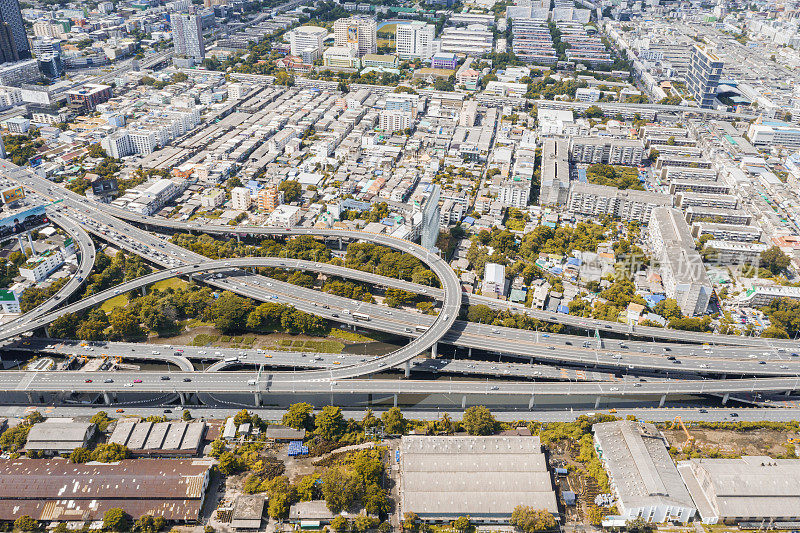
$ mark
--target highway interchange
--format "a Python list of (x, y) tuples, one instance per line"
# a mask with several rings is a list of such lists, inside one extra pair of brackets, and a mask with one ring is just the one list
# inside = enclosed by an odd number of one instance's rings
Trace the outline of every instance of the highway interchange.
[[(468, 303), (511, 308), (546, 322), (555, 322), (595, 332), (588, 337), (521, 330), (456, 321), (463, 301), (459, 281), (444, 260), (416, 245), (387, 236), (332, 229), (210, 226), (148, 218), (88, 200), (6, 162), (5, 176), (15, 179), (46, 200), (62, 200), (49, 208), (50, 217), (76, 240), (82, 253), (79, 273), (46, 304), (3, 326), (0, 339), (20, 348), (20, 334), (42, 328), (63, 314), (84, 310), (124, 292), (142, 289), (155, 282), (173, 277), (190, 278), (261, 301), (280, 301), (339, 323), (393, 333), (411, 339), (406, 345), (382, 357), (245, 351), (235, 363), (260, 367), (260, 372), (213, 372), (233, 365), (219, 349), (219, 357), (197, 353), (195, 359), (219, 360), (204, 372), (192, 372), (188, 347), (173, 355), (171, 348), (154, 355), (154, 344), (130, 348), (112, 343), (102, 348), (111, 357), (170, 361), (181, 369), (164, 379), (163, 373), (141, 372), (138, 384), (118, 373), (93, 373), (90, 380), (82, 372), (0, 372), (0, 391), (81, 393), (172, 392), (179, 394), (254, 394), (256, 405), (267, 394), (351, 395), (401, 395), (435, 395), (473, 397), (513, 398), (511, 404), (526, 396), (530, 408), (538, 397), (659, 398), (662, 405), (667, 396), (716, 394), (727, 398), (730, 393), (786, 393), (797, 390), (800, 363), (796, 343), (755, 338), (702, 334), (654, 328), (642, 328), (534, 310), (476, 296), (464, 298)], [(435, 272), (443, 288), (434, 288), (323, 263), (271, 257), (210, 260), (177, 246), (151, 231), (192, 231), (223, 235), (293, 236), (306, 235), (340, 242), (369, 241), (413, 254)], [(354, 279), (378, 286), (398, 288), (432, 297), (442, 304), (436, 316), (354, 301), (263, 277), (245, 270), (264, 266), (311, 271)], [(67, 296), (76, 291), (92, 264), (96, 253), (87, 232), (166, 268), (60, 308)], [(411, 360), (429, 349), (435, 357), (438, 342), (520, 358), (536, 364), (503, 362)], [(515, 379), (502, 381), (363, 379), (371, 374), (383, 373), (392, 368), (436, 372)], [(67, 354), (76, 353), (74, 342), (38, 341), (52, 346), (45, 351)], [(602, 339), (610, 333), (653, 340)], [(366, 321), (353, 317), (353, 312), (370, 316)], [(646, 378), (624, 376), (620, 374), (638, 374)]]

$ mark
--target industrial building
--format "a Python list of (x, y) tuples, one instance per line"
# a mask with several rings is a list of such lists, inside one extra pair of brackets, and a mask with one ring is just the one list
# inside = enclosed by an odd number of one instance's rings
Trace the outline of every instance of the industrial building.
[(74, 422), (70, 419), (49, 419), (30, 428), (25, 446), (25, 451), (34, 451), (52, 454), (70, 453), (77, 448), (86, 446), (95, 434), (96, 425), (88, 422)]
[(694, 516), (696, 508), (667, 449), (663, 438), (653, 425), (626, 420), (596, 424), (593, 427), (595, 448), (608, 474), (610, 484), (617, 498), (617, 507), (621, 518), (626, 520), (641, 517), (652, 523), (671, 521), (686, 523)]
[[(678, 469), (696, 505), (703, 522), (707, 524), (723, 523), (738, 524), (747, 528), (776, 527), (782, 522), (800, 522), (800, 492), (797, 487), (800, 476), (800, 459), (774, 459), (763, 456), (745, 456), (738, 459), (692, 459), (678, 463)], [(796, 524), (788, 527), (777, 527), (777, 529), (796, 529)]]
[(558, 510), (556, 499), (546, 461), (538, 437), (512, 436), (493, 436), (479, 437), (463, 436), (449, 437), (412, 435), (403, 437), (400, 448), (401, 476), (401, 513), (413, 512), (426, 522), (447, 522), (468, 514), (474, 523), (508, 523), (514, 508), (519, 505), (527, 505), (537, 509), (545, 509), (557, 516)]
[(199, 460), (165, 460), (147, 459), (125, 460), (114, 463), (75, 464), (61, 458), (48, 460), (17, 459), (0, 462), (0, 520), (12, 522), (22, 516), (27, 515), (38, 521), (90, 521), (103, 520), (105, 512), (113, 508), (121, 508), (135, 518), (145, 514), (164, 517), (167, 521), (196, 522), (199, 518), (210, 476), (212, 462)]
[(135, 419), (125, 419), (118, 422), (109, 438), (109, 442), (127, 446), (133, 454), (138, 455), (194, 456), (198, 454), (205, 434), (206, 426), (205, 422), (194, 422), (190, 423), (177, 421), (157, 423), (142, 421)]

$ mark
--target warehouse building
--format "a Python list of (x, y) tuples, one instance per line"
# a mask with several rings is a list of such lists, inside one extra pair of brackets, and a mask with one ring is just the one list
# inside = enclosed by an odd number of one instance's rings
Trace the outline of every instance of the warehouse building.
[(74, 422), (70, 419), (49, 419), (43, 422), (36, 424), (30, 429), (25, 446), (25, 451), (35, 451), (47, 454), (55, 454), (70, 453), (77, 448), (86, 446), (94, 435), (96, 430), (96, 425), (88, 422)]
[[(738, 459), (692, 459), (678, 463), (678, 469), (696, 505), (703, 522), (707, 524), (722, 522), (729, 524), (738, 524), (742, 527), (758, 529), (767, 525), (780, 529), (797, 529), (796, 523), (800, 520), (800, 491), (797, 486), (800, 475), (800, 459), (774, 459), (763, 456), (745, 456)], [(795, 522), (789, 527), (781, 527), (781, 523)]]
[(125, 419), (118, 422), (109, 438), (109, 442), (127, 446), (133, 455), (142, 455), (193, 456), (198, 454), (205, 434), (206, 426), (204, 422), (194, 422), (190, 423), (178, 421), (155, 423), (143, 421), (136, 419)]
[(558, 507), (546, 461), (538, 437), (515, 436), (447, 437), (411, 435), (403, 437), (400, 448), (401, 476), (401, 513), (412, 512), (427, 522), (448, 522), (468, 514), (473, 522), (495, 524), (508, 523), (515, 506), (527, 505), (537, 509), (545, 509), (558, 517)]
[(92, 521), (103, 520), (104, 514), (112, 508), (120, 508), (135, 518), (145, 514), (164, 517), (167, 521), (196, 522), (199, 518), (209, 480), (212, 462), (197, 460), (165, 460), (149, 459), (123, 460), (116, 463), (74, 464), (64, 459), (38, 460), (19, 459), (0, 462), (0, 520), (13, 521), (22, 516), (27, 515), (38, 521)]
[(660, 523), (668, 521), (687, 522), (695, 515), (695, 506), (667, 449), (663, 438), (652, 424), (643, 424), (635, 421), (624, 420), (593, 425), (595, 448), (608, 474), (611, 487), (617, 497), (617, 506), (621, 519), (628, 520), (640, 517), (652, 523)]

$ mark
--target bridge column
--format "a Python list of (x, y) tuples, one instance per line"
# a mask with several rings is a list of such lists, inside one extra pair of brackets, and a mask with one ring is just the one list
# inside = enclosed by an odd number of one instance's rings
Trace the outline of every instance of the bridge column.
[(240, 235), (238, 234), (236, 234), (237, 243), (239, 243), (241, 239), (240, 240)]
[(338, 245), (340, 252), (343, 248), (342, 238), (340, 236), (338, 239)]
[(406, 360), (405, 365), (404, 372), (404, 376), (405, 378), (409, 378), (411, 374), (411, 362)]
[(393, 407), (397, 407), (398, 399), (398, 394), (394, 394), (393, 397)]
[(529, 410), (533, 408), (535, 404), (535, 396), (532, 394), (530, 398), (528, 406)]
[(431, 347), (431, 357), (432, 359), (436, 359), (438, 356), (438, 344), (436, 341)]
[(600, 405), (601, 399), (601, 398), (599, 395), (596, 399), (594, 406), (594, 409), (598, 409)]
[(467, 396), (465, 395), (463, 395), (462, 398), (461, 408), (464, 409), (466, 408)]
[(184, 392), (178, 392), (179, 397), (181, 405), (185, 405), (187, 401), (186, 396)]
[(722, 405), (726, 405), (729, 399), (730, 395), (730, 393), (725, 393), (722, 400)]
[(256, 407), (260, 407), (262, 403), (261, 393), (259, 391), (255, 391), (254, 394), (254, 403)]
[(50, 338), (49, 329), (49, 325), (47, 326), (45, 326), (45, 333), (47, 338)]
[(788, 396), (790, 396), (792, 392), (791, 390), (787, 390), (786, 392), (785, 390), (785, 395)]
[(104, 402), (106, 405), (110, 405), (112, 404), (112, 400), (111, 395), (107, 392), (103, 392), (103, 396)]
[(665, 404), (666, 398), (666, 394), (665, 394), (661, 396), (659, 403), (659, 408), (663, 407)]
[(146, 296), (147, 292), (146, 291), (146, 286), (142, 286), (141, 289), (141, 294), (142, 296)]
[(469, 347), (468, 350), (468, 357), (472, 358), (472, 347)]

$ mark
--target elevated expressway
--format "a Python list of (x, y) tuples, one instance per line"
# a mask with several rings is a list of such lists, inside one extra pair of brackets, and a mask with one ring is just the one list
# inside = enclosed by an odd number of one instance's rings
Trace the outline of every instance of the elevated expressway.
[[(215, 393), (245, 391), (255, 392), (257, 396), (262, 392), (330, 392), (355, 394), (363, 392), (392, 394), (405, 393), (428, 394), (475, 394), (487, 389), (487, 393), (522, 395), (543, 394), (612, 394), (620, 392), (620, 387), (602, 383), (564, 384), (525, 384), (505, 383), (501, 386), (470, 382), (451, 382), (446, 386), (439, 382), (365, 380), (347, 381), (346, 387), (338, 388), (340, 380), (363, 376), (406, 363), (421, 352), (433, 346), (453, 327), (461, 302), (460, 284), (447, 264), (418, 246), (386, 236), (367, 234), (362, 232), (308, 229), (248, 228), (247, 234), (272, 235), (309, 235), (331, 239), (366, 240), (411, 253), (430, 266), (444, 285), (442, 310), (429, 328), (406, 346), (384, 357), (334, 369), (270, 374), (265, 379), (260, 372), (255, 379), (243, 379), (255, 375), (233, 373), (193, 374), (192, 385), (181, 385), (173, 380), (167, 388), (160, 378), (153, 386), (161, 391), (185, 387), (188, 391)], [(169, 277), (212, 271), (225, 271), (236, 267), (273, 266), (289, 268), (304, 268), (319, 264), (279, 258), (248, 258), (213, 261), (201, 257), (202, 264), (184, 264), (195, 259), (178, 247), (169, 245), (173, 257), (184, 265), (142, 277), (48, 314), (29, 319), (26, 324), (5, 328), (0, 339), (14, 337), (23, 332), (42, 327), (63, 314), (85, 309), (123, 292), (134, 290)], [(770, 377), (750, 380), (675, 381), (630, 385), (629, 395), (674, 394), (692, 394), (796, 390), (797, 378)], [(125, 392), (112, 383), (76, 383), (72, 373), (42, 376), (36, 373), (23, 374), (15, 383), (10, 374), (0, 382), (0, 390), (79, 391)], [(243, 230), (217, 226), (203, 226), (203, 232), (241, 235)], [(264, 300), (262, 287), (243, 289), (240, 282), (237, 292)], [(157, 221), (158, 226), (181, 231), (190, 231), (200, 229), (184, 223), (170, 228), (174, 223)], [(123, 214), (141, 224), (153, 225), (153, 220), (127, 213), (116, 213), (108, 219)], [(766, 374), (789, 374), (759, 364), (752, 372)], [(535, 356), (564, 361), (564, 354), (548, 353), (543, 351)], [(69, 204), (70, 209), (82, 208), (95, 218), (99, 210), (83, 205), (72, 206), (73, 199)], [(211, 281), (230, 289), (231, 279)], [(648, 357), (643, 365), (653, 368), (654, 357)], [(509, 339), (499, 338), (497, 344), (508, 345)], [(314, 300), (321, 301), (328, 296), (317, 293)], [(617, 357), (607, 361), (613, 365), (621, 365)], [(148, 372), (142, 376), (142, 381), (154, 379)], [(167, 245), (151, 236), (163, 250)], [(594, 362), (599, 363), (599, 353), (594, 353)], [(591, 363), (592, 357), (584, 357), (582, 362)], [(150, 391), (149, 385), (135, 389)], [(370, 327), (378, 325), (376, 320), (370, 320)], [(484, 341), (493, 337), (490, 333), (483, 336)], [(771, 348), (776, 344), (758, 343)], [(385, 322), (398, 322), (394, 317)]]

